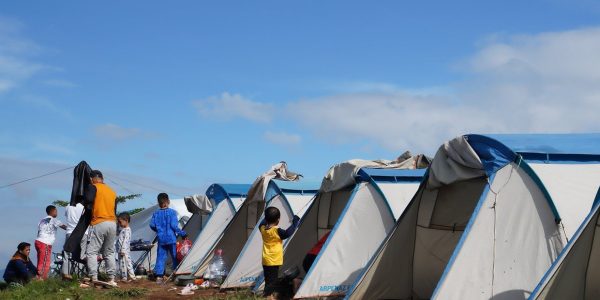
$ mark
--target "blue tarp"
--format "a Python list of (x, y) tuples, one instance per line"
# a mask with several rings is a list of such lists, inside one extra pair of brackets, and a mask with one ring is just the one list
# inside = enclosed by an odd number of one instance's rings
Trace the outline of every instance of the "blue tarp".
[(247, 196), (248, 191), (252, 185), (249, 184), (213, 184), (206, 190), (206, 196), (218, 203), (227, 198), (236, 197), (242, 197)]
[(371, 179), (375, 181), (382, 182), (420, 182), (426, 173), (426, 169), (389, 169), (367, 168), (361, 168), (357, 174), (358, 180), (367, 181)]
[(587, 133), (583, 134), (491, 134), (485, 135), (500, 142), (516, 152), (525, 153), (563, 154), (600, 154), (600, 133)]
[(515, 160), (517, 154), (521, 155), (523, 159), (529, 162), (552, 162), (561, 163), (568, 162), (575, 163), (600, 162), (600, 134), (592, 133), (594, 134), (501, 134), (481, 135), (471, 134), (466, 136), (469, 143), (478, 155), (482, 162), (488, 176), (507, 164)]
[(307, 182), (297, 181), (290, 181), (270, 180), (269, 184), (266, 192), (265, 199), (269, 200), (281, 193), (288, 194), (316, 194), (319, 188), (319, 184)]

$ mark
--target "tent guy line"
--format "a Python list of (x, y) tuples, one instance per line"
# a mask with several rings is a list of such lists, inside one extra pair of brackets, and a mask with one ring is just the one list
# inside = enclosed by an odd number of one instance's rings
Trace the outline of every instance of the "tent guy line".
[[(25, 179), (15, 182), (0, 186), (0, 189), (8, 188), (9, 187), (24, 183), (52, 175), (69, 170), (73, 169), (74, 167), (73, 165), (68, 167), (64, 168), (40, 175)], [(110, 177), (111, 176), (119, 180), (125, 181), (143, 187), (159, 192), (165, 192), (162, 190), (160, 190), (153, 187), (126, 179), (116, 176), (112, 173), (110, 173)], [(114, 180), (108, 179), (108, 180), (122, 188), (131, 193), (135, 193), (130, 189), (123, 185), (116, 182)], [(180, 197), (184, 197), (180, 195), (171, 191), (169, 193), (175, 196)]]
[(16, 182), (0, 186), (0, 189), (6, 188), (33, 180), (41, 178), (58, 173), (68, 170), (70, 170), (74, 168), (74, 166), (70, 166), (65, 168), (54, 171), (41, 175), (26, 179)]
[[(105, 172), (106, 174), (119, 180), (125, 181), (139, 186), (147, 188), (160, 193), (163, 192), (165, 192), (165, 190), (161, 190), (154, 187), (136, 182), (129, 179), (126, 179), (115, 175), (114, 173), (110, 172)], [(169, 194), (182, 198), (185, 196), (178, 194), (171, 191), (169, 191)]]

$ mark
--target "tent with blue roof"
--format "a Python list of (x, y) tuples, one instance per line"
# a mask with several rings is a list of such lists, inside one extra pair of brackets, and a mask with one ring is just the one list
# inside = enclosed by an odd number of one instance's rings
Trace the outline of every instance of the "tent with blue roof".
[[(268, 188), (273, 180), (282, 181), (296, 181), (300, 179), (301, 175), (288, 171), (286, 162), (281, 162), (274, 165), (266, 172), (257, 178), (247, 191), (247, 198), (242, 204), (215, 242), (202, 246), (207, 251), (203, 251), (199, 259), (194, 259), (195, 262), (192, 274), (196, 276), (204, 276), (207, 269), (211, 261), (215, 250), (222, 249), (222, 257), (227, 267), (232, 266), (260, 218), (264, 210), (270, 195), (269, 192), (274, 190)], [(281, 226), (287, 226), (283, 214), (280, 221)], [(313, 195), (301, 195), (301, 197), (310, 199)], [(290, 195), (287, 196), (291, 203)]]
[(198, 266), (200, 261), (204, 257), (212, 250), (212, 246), (219, 240), (224, 230), (233, 219), (239, 209), (246, 198), (250, 185), (248, 184), (213, 184), (206, 191), (206, 197), (213, 203), (211, 212), (204, 221), (204, 225), (193, 228), (191, 227), (185, 229), (193, 243), (192, 247), (188, 253), (180, 263), (174, 273), (177, 275), (190, 274), (194, 272)]
[[(325, 208), (328, 199), (335, 200), (330, 203), (330, 213), (336, 212), (334, 206), (343, 204), (343, 209), (339, 214), (324, 245), (304, 277), (302, 284), (296, 294), (295, 298), (316, 298), (337, 295), (347, 289), (354, 281), (358, 273), (365, 267), (375, 251), (392, 229), (396, 221), (414, 195), (425, 172), (425, 169), (382, 169), (360, 168), (355, 179), (357, 183), (348, 190), (343, 190), (341, 194), (334, 195), (338, 192), (320, 194), (320, 207), (314, 206), (314, 216), (313, 225), (312, 232), (318, 231), (318, 219), (323, 217), (323, 212), (318, 210)], [(294, 252), (301, 256), (305, 255), (308, 248), (304, 251), (294, 248)], [(306, 244), (299, 239), (293, 239), (298, 244)], [(348, 199), (342, 199), (338, 195), (347, 195)], [(303, 232), (298, 232), (305, 234), (308, 226), (304, 226)], [(329, 218), (336, 217), (330, 214)]]
[(449, 141), (440, 147), (419, 189), (387, 238), (346, 295), (350, 299), (459, 299), (524, 298), (531, 292), (590, 210), (599, 184), (600, 172), (600, 134), (538, 135), (465, 135)]
[[(267, 207), (271, 206), (276, 207), (280, 210), (281, 214), (280, 223), (280, 228), (286, 228), (290, 225), (294, 215), (296, 215), (302, 220), (305, 214), (319, 188), (319, 184), (308, 183), (301, 181), (287, 181), (271, 180), (268, 184), (265, 199)], [(221, 286), (221, 289), (250, 287), (255, 284), (255, 281), (262, 277), (263, 273), (261, 258), (262, 250), (262, 238), (259, 229), (260, 221), (264, 220), (264, 212), (254, 228), (243, 248), (232, 267), (226, 279)], [(287, 247), (289, 239), (284, 242), (284, 252)]]
[(600, 227), (600, 189), (596, 197), (595, 204), (592, 210), (573, 237), (569, 242), (559, 257), (552, 266), (529, 297), (530, 300), (545, 299), (600, 299), (600, 230), (597, 229)]
[[(280, 271), (298, 267), (300, 271), (300, 277), (304, 277), (304, 281), (298, 293), (309, 293), (313, 296), (321, 295), (320, 286), (338, 286), (346, 284), (346, 279), (366, 264), (372, 253), (371, 244), (383, 241), (387, 233), (393, 226), (397, 218), (416, 190), (424, 170), (411, 170), (418, 166), (422, 168), (427, 166), (427, 158), (421, 155), (415, 156), (406, 153), (395, 161), (381, 161), (353, 160), (338, 164), (329, 169), (320, 186), (318, 195), (308, 208), (295, 235), (286, 244), (284, 264)], [(307, 276), (302, 266), (305, 257), (314, 244), (332, 230), (320, 255), (315, 261)], [(261, 277), (255, 285), (255, 291), (260, 291), (264, 286), (264, 281)]]

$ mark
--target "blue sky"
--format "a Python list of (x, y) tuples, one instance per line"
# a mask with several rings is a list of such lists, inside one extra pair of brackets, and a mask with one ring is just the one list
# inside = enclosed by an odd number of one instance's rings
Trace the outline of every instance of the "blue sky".
[[(331, 164), (352, 158), (393, 159), (407, 149), (432, 155), (444, 140), (466, 132), (583, 132), (600, 130), (597, 116), (600, 111), (600, 25), (600, 5), (591, 1), (553, 1), (444, 1), (422, 1), (411, 3), (396, 1), (305, 1), (292, 3), (277, 1), (180, 1), (175, 4), (155, 1), (100, 2), (93, 4), (77, 1), (13, 1), (0, 4), (0, 144), (0, 185), (52, 171), (86, 160), (94, 167), (103, 170), (121, 194), (139, 192), (145, 197), (127, 207), (150, 205), (159, 189), (178, 196), (201, 192), (212, 182), (249, 182), (281, 159), (310, 180), (318, 181)], [(70, 173), (65, 172), (0, 191), (7, 208), (0, 213), (0, 227), (14, 226), (20, 230), (0, 232), (12, 245), (26, 233), (31, 235), (48, 202), (69, 197)]]

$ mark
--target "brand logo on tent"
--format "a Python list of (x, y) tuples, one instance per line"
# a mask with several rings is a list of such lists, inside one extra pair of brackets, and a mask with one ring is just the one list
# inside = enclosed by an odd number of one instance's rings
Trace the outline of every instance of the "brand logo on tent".
[(322, 285), (324, 286), (320, 286), (320, 291), (323, 292), (334, 292), (347, 291), (350, 289), (350, 285)]
[(249, 282), (253, 282), (257, 281), (258, 277), (254, 276), (248, 276), (246, 277), (242, 277), (240, 280), (241, 283)]

